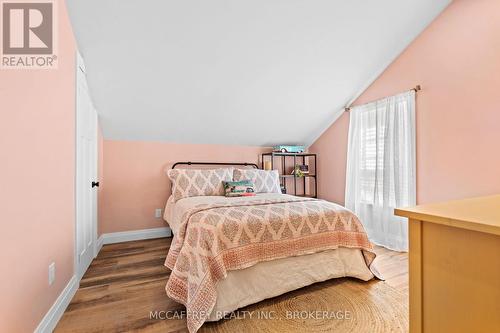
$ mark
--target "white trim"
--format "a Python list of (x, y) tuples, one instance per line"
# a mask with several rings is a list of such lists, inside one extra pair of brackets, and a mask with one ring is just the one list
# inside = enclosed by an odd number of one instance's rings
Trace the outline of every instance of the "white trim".
[[(74, 209), (73, 234), (74, 245), (73, 258), (73, 271), (76, 277), (78, 270), (78, 261), (77, 238), (77, 205), (78, 205), (76, 192), (77, 194), (77, 156), (78, 152), (77, 147), (77, 71), (75, 68), (74, 83), (74, 93), (75, 91), (74, 100), (74, 114), (73, 112), (74, 120), (73, 128), (74, 132), (74, 152), (73, 156), (74, 168), (74, 180), (73, 187), (74, 185), (73, 194)], [(78, 59), (79, 55), (78, 51), (75, 51), (74, 58), (75, 66), (78, 66)]]
[[(80, 280), (92, 261), (96, 254), (98, 207), (97, 189), (90, 188), (90, 182), (98, 179), (98, 134), (97, 113), (93, 105), (84, 71), (85, 67), (84, 61), (77, 49), (76, 54), (75, 85), (75, 205), (75, 257), (74, 262), (77, 279)], [(87, 239), (87, 234), (90, 239)]]
[(98, 243), (105, 244), (111, 244), (130, 241), (152, 239), (157, 238), (170, 237), (172, 234), (170, 227), (161, 227), (159, 228), (146, 229), (120, 232), (110, 233), (104, 234), (99, 237)]
[[(49, 333), (53, 331), (79, 287), (79, 281), (75, 273), (66, 286), (40, 323), (34, 332), (37, 333)], [(170, 227), (161, 227), (159, 228), (155, 228), (104, 234), (100, 236), (94, 244), (94, 254), (96, 257), (104, 244), (111, 244), (130, 241), (152, 239), (173, 236)]]
[(81, 54), (78, 49), (77, 51), (76, 49), (77, 59), (77, 66), (85, 75), (86, 73), (86, 67)]
[(97, 257), (98, 254), (102, 248), (103, 244), (104, 245), (103, 241), (104, 243), (103, 235), (101, 235), (96, 241), (94, 245), (94, 258)]
[(36, 333), (48, 333), (53, 331), (76, 292), (79, 286), (76, 275), (73, 275), (69, 282), (49, 310), (40, 323), (34, 331)]

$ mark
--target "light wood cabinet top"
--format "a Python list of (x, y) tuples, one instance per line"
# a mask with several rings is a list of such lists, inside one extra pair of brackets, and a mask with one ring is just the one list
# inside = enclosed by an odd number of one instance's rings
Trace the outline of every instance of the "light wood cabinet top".
[(482, 232), (491, 234), (500, 235), (500, 195), (480, 197), (475, 198), (422, 205), (406, 208), (400, 208), (394, 210), (396, 215), (422, 221), (451, 226), (464, 229)]

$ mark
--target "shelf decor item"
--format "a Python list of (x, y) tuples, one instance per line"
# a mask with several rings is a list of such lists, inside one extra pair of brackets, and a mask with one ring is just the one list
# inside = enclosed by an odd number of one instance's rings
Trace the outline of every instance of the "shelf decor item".
[(304, 174), (309, 174), (309, 166), (307, 165), (299, 165), (299, 168), (303, 175)]
[(308, 174), (309, 174), (309, 169), (308, 165), (302, 165), (296, 164), (294, 169), (291, 174), (294, 175), (298, 177), (303, 177)]
[(273, 151), (275, 152), (290, 153), (303, 153), (305, 150), (305, 146), (289, 145), (278, 145), (273, 147)]
[(262, 168), (267, 170), (267, 168), (279, 170), (280, 184), (283, 193), (299, 196), (317, 198), (317, 155), (310, 153), (293, 153), (277, 151), (267, 152), (262, 154)]

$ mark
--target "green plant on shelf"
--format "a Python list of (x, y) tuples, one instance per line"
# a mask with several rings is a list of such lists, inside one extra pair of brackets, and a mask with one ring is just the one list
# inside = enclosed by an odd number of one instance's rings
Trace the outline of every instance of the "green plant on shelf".
[(304, 177), (304, 173), (300, 170), (300, 165), (296, 164), (294, 169), (292, 173), (292, 175), (295, 175), (297, 177)]

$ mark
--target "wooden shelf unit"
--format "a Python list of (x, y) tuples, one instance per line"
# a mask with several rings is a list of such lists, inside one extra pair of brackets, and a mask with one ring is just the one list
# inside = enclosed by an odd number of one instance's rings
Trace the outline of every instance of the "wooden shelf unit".
[[(280, 183), (284, 186), (286, 194), (292, 194), (297, 196), (306, 197), (317, 198), (317, 155), (312, 153), (294, 153), (272, 152), (262, 154), (262, 168), (264, 168), (264, 162), (270, 158), (271, 166), (271, 170), (277, 169), (279, 172), (279, 168), (275, 168), (275, 158), (279, 158), (279, 163), (281, 168), (280, 179)], [(299, 177), (294, 174), (287, 174), (287, 158), (293, 158), (293, 162), (292, 171), (297, 164), (309, 165), (309, 171), (314, 173), (312, 174), (307, 174), (302, 177)], [(311, 186), (306, 186), (306, 179), (310, 179), (314, 183), (313, 188), (315, 193), (307, 193), (307, 189), (312, 190)], [(287, 179), (293, 179), (293, 192), (289, 192), (287, 188)], [(302, 187), (303, 193), (297, 193), (297, 186), (300, 179), (302, 179)], [(311, 168), (311, 162), (310, 158), (314, 159), (313, 168)]]

